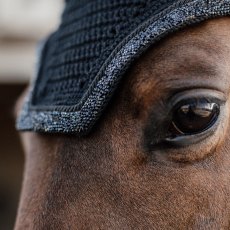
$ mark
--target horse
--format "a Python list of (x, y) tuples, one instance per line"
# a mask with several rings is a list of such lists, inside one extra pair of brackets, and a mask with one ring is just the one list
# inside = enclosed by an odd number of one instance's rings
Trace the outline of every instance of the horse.
[[(21, 137), (25, 151), (26, 158), (23, 185), (16, 223), (15, 230), (28, 229), (163, 229), (230, 229), (230, 203), (230, 154), (229, 116), (230, 56), (230, 18), (226, 16), (205, 21), (188, 27), (169, 35), (146, 50), (130, 67), (125, 74), (105, 112), (90, 133), (85, 136), (77, 136), (59, 133), (54, 134), (30, 132), (21, 132)], [(20, 111), (25, 94), (19, 98), (16, 107), (16, 115)]]

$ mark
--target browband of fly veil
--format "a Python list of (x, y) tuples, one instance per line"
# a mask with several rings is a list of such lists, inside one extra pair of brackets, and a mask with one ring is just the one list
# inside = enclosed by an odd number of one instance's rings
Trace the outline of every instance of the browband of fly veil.
[(153, 44), (163, 38), (168, 34), (190, 25), (200, 22), (210, 18), (227, 15), (230, 13), (230, 0), (200, 0), (184, 1), (175, 1), (156, 15), (153, 15), (143, 22), (130, 33), (109, 53), (91, 82), (79, 100), (76, 100), (76, 104), (70, 106), (66, 101), (61, 104), (40, 104), (35, 100), (37, 87), (41, 80), (39, 75), (41, 71), (44, 60), (47, 61), (45, 58), (47, 46), (49, 46), (49, 39), (45, 44), (41, 52), (40, 62), (37, 75), (31, 84), (28, 95), (25, 100), (24, 105), (17, 121), (17, 129), (22, 130), (55, 133), (72, 133), (80, 135), (84, 135), (88, 133), (99, 118), (106, 106), (109, 102), (120, 80), (124, 73), (133, 61), (137, 58)]

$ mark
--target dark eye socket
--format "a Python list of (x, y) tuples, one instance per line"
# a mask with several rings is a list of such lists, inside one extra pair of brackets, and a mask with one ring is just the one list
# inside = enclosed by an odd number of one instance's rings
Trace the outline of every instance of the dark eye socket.
[(192, 98), (180, 102), (173, 108), (172, 117), (172, 121), (170, 125), (169, 131), (171, 136), (192, 135), (201, 133), (209, 129), (217, 121), (220, 111), (220, 106), (218, 103), (208, 100), (204, 98)]

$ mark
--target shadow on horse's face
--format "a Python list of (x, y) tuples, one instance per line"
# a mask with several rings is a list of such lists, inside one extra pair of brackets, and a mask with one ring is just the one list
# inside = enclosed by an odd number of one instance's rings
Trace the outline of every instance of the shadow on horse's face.
[(229, 125), (230, 51), (230, 18), (222, 18), (209, 21), (177, 33), (150, 49), (131, 67), (102, 118), (98, 123), (91, 134), (86, 137), (24, 133), (22, 137), (26, 152), (26, 163), (23, 187), (16, 229), (133, 229), (229, 229), (230, 207), (230, 150)]

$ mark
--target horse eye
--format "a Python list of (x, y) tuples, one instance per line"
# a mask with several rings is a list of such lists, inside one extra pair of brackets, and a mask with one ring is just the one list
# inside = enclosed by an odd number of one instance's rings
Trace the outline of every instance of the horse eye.
[(209, 129), (217, 121), (220, 111), (220, 105), (214, 102), (211, 102), (206, 99), (201, 99), (193, 98), (195, 99), (190, 99), (183, 102), (179, 102), (175, 107), (173, 110), (172, 119), (171, 125), (170, 126), (169, 131), (172, 136), (191, 135), (201, 133)]

